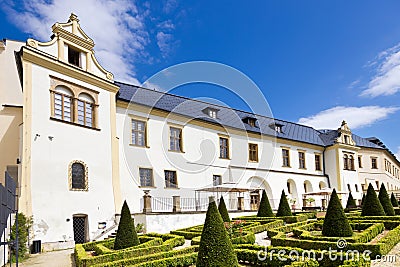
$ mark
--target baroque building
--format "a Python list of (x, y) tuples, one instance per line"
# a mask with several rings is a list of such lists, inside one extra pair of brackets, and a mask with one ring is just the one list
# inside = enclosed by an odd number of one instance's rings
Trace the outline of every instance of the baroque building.
[(182, 226), (186, 218), (189, 223), (198, 223), (184, 217), (185, 211), (195, 212), (205, 210), (208, 195), (223, 194), (230, 210), (252, 211), (257, 209), (261, 190), (265, 189), (273, 208), (277, 208), (281, 191), (285, 190), (295, 210), (308, 206), (304, 200), (315, 193), (314, 207), (326, 207), (326, 199), (317, 194), (335, 188), (340, 192), (344, 204), (350, 191), (358, 202), (371, 182), (377, 190), (383, 182), (389, 192), (399, 191), (399, 160), (376, 138), (363, 138), (354, 134), (344, 120), (337, 130), (319, 130), (302, 125), (115, 81), (112, 73), (104, 69), (96, 59), (94, 51), (94, 42), (81, 28), (77, 17), (72, 13), (67, 23), (57, 23), (52, 26), (53, 34), (50, 41), (44, 43), (30, 38), (25, 42), (5, 40), (0, 44), (0, 63), (4, 71), (0, 72), (0, 150), (0, 172), (8, 171), (18, 183), (18, 210), (34, 218), (33, 232), (34, 238), (51, 245), (61, 241), (70, 247), (74, 243), (101, 238), (116, 225), (122, 203), (126, 199), (138, 222), (140, 213), (173, 212), (183, 214), (178, 221), (165, 213), (156, 214), (160, 231), (167, 229), (165, 225)]

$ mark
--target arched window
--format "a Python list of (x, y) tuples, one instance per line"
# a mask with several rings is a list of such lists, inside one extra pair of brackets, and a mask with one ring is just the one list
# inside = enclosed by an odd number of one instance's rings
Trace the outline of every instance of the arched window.
[(58, 119), (71, 122), (73, 117), (73, 93), (67, 88), (63, 86), (58, 86), (55, 88), (54, 95), (54, 116), (57, 120)]
[(87, 191), (88, 189), (88, 169), (85, 163), (81, 161), (74, 161), (70, 163), (69, 170), (69, 176), (70, 190), (83, 191)]
[(93, 126), (94, 103), (94, 101), (92, 97), (87, 94), (83, 93), (79, 95), (77, 102), (78, 122), (79, 124), (91, 127)]
[(343, 158), (344, 170), (348, 170), (349, 168), (348, 160), (348, 156), (345, 154)]
[(349, 158), (350, 163), (349, 166), (350, 164), (349, 169), (351, 170), (355, 170), (354, 159), (354, 158), (351, 154)]

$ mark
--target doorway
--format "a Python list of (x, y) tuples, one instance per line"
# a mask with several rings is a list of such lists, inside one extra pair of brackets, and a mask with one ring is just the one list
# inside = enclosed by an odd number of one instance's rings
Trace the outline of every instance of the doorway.
[(74, 215), (73, 218), (73, 226), (74, 240), (76, 244), (80, 244), (84, 243), (88, 241), (87, 235), (88, 231), (87, 215)]

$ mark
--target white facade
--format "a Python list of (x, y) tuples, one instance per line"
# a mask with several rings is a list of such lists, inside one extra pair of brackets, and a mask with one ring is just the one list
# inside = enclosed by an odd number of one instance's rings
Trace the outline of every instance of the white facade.
[[(69, 22), (53, 26), (54, 38), (45, 44), (29, 38), (26, 45), (13, 42), (6, 43), (0, 57), (0, 62), (11, 74), (1, 80), (0, 97), (2, 105), (21, 106), (0, 110), (0, 122), (7, 127), (0, 128), (2, 149), (7, 144), (8, 156), (0, 158), (0, 166), (4, 172), (10, 164), (18, 166), (18, 179), (20, 190), (19, 206), (21, 211), (34, 219), (34, 239), (40, 239), (43, 243), (76, 241), (77, 232), (82, 231), (85, 240), (95, 239), (115, 224), (123, 201), (127, 201), (132, 213), (141, 213), (143, 208), (143, 194), (149, 194), (153, 199), (153, 205), (159, 201), (159, 207), (153, 206), (153, 211), (169, 211), (174, 197), (179, 195), (182, 211), (193, 210), (198, 200), (201, 205), (207, 205), (209, 193), (200, 193), (196, 190), (213, 186), (218, 179), (221, 184), (235, 184), (237, 188), (248, 188), (252, 190), (244, 193), (228, 193), (224, 195), (230, 209), (238, 209), (238, 197), (244, 197), (244, 210), (257, 209), (258, 189), (265, 189), (273, 208), (277, 208), (282, 189), (292, 201), (293, 208), (300, 209), (304, 206), (305, 193), (315, 192), (325, 188), (334, 188), (343, 192), (342, 200), (345, 205), (348, 191), (352, 192), (354, 198), (360, 200), (369, 182), (386, 184), (388, 191), (400, 189), (399, 175), (400, 163), (389, 151), (365, 139), (360, 146), (352, 138), (352, 134), (346, 123), (332, 133), (336, 136), (321, 138), (326, 133), (289, 122), (292, 127), (310, 131), (319, 141), (302, 141), (291, 136), (262, 134), (196, 119), (156, 108), (149, 108), (137, 103), (129, 104), (115, 96), (120, 88), (114, 83), (112, 74), (101, 67), (94, 56), (94, 42), (81, 30), (76, 16), (71, 15)], [(186, 225), (182, 216), (151, 217), (158, 225), (148, 229), (158, 229), (171, 218), (173, 224)], [(140, 169), (151, 170), (151, 179), (144, 184), (141, 180)], [(171, 127), (181, 133), (177, 144), (172, 142)], [(227, 156), (221, 156), (221, 138), (227, 140)], [(136, 130), (144, 136), (140, 144), (133, 140), (133, 135)], [(322, 206), (322, 198), (314, 197), (316, 201), (310, 205)], [(173, 178), (176, 173), (176, 180), (172, 185), (166, 181), (166, 176)], [(376, 160), (378, 168), (371, 168), (371, 158)], [(132, 127), (132, 120), (141, 123), (139, 128)], [(20, 63), (15, 61), (14, 52), (19, 52)], [(16, 119), (11, 123), (8, 116), (10, 111)], [(171, 152), (171, 143), (180, 148)], [(77, 230), (79, 223), (85, 224)], [(142, 216), (140, 220), (149, 221)]]

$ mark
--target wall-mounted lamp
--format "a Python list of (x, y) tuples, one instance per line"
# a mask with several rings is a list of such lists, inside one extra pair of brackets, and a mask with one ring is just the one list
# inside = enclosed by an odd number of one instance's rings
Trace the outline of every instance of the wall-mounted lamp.
[(54, 136), (48, 136), (48, 138), (51, 142), (54, 138)]
[(34, 142), (35, 141), (40, 137), (40, 134), (36, 134), (34, 138)]

